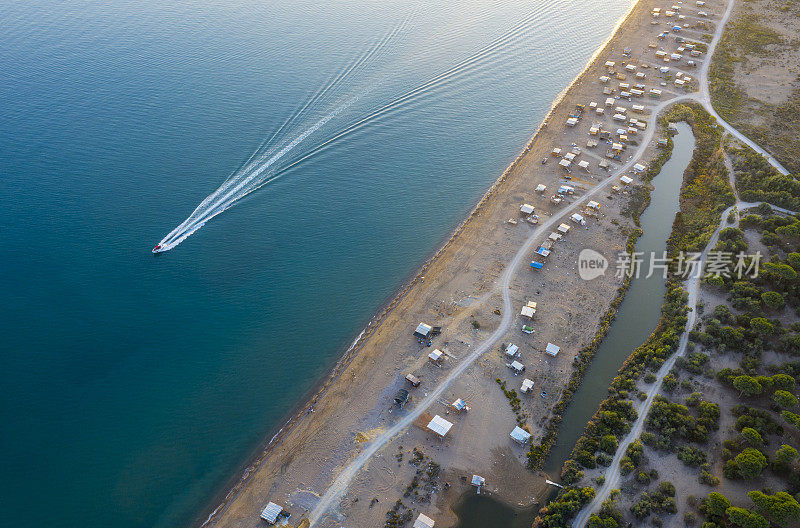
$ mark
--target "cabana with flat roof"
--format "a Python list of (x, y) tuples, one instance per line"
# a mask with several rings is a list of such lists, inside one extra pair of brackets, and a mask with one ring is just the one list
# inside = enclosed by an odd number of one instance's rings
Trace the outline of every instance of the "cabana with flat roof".
[(419, 514), (418, 518), (414, 522), (413, 528), (434, 528), (435, 521), (429, 517), (423, 514)]
[(571, 228), (571, 226), (567, 224), (563, 223), (558, 226), (557, 230), (563, 234), (567, 234)]
[(631, 182), (632, 184), (633, 179), (627, 176), (623, 176), (620, 178), (620, 182), (624, 185), (629, 185)]
[(523, 393), (527, 393), (533, 389), (534, 383), (533, 381), (527, 378), (525, 378), (522, 383), (521, 388), (521, 392)]
[(554, 344), (548, 342), (546, 346), (545, 353), (553, 357), (556, 357), (560, 351), (560, 347)]
[(585, 160), (581, 160), (578, 164), (580, 168), (587, 170), (588, 170), (589, 164), (589, 162)]
[(421, 339), (427, 339), (431, 333), (432, 327), (424, 323), (419, 323), (413, 335)]
[(543, 184), (538, 184), (535, 190), (535, 191), (539, 193), (543, 193), (546, 191), (547, 187)]
[(567, 127), (568, 126), (572, 127), (574, 126), (578, 123), (578, 119), (571, 117), (566, 120)]
[(435, 415), (433, 419), (428, 423), (427, 428), (436, 434), (441, 438), (444, 438), (451, 428), (452, 428), (453, 424), (445, 419), (438, 415)]
[(525, 366), (520, 362), (518, 361), (514, 361), (509, 365), (509, 369), (510, 367), (516, 376), (517, 375), (521, 373), (525, 370)]
[(532, 435), (528, 432), (518, 426), (516, 426), (510, 434), (511, 438), (518, 443), (522, 445), (527, 444), (530, 440)]
[(508, 357), (512, 358), (516, 356), (519, 350), (519, 347), (513, 344), (508, 344), (505, 349), (505, 353)]
[(577, 213), (573, 213), (570, 218), (573, 222), (581, 224), (585, 222), (583, 216)]
[(571, 163), (572, 162), (566, 159), (561, 159), (559, 162), (559, 166), (563, 167), (563, 168), (567, 169), (570, 167)]
[(460, 398), (456, 399), (451, 405), (456, 411), (461, 412), (468, 412), (470, 409), (464, 400)]
[(482, 477), (478, 475), (472, 475), (471, 485), (476, 487), (479, 488), (483, 487), (485, 484), (485, 479)]
[(640, 163), (636, 163), (633, 168), (635, 172), (639, 173), (644, 172), (647, 168), (646, 166)]
[(261, 511), (260, 517), (266, 521), (270, 524), (275, 524), (280, 516), (283, 514), (283, 508), (279, 505), (273, 502), (269, 502), (267, 506)]
[(533, 319), (535, 315), (537, 307), (537, 303), (534, 301), (529, 301), (526, 305), (522, 307), (521, 314), (523, 316)]
[(598, 210), (600, 206), (600, 205), (598, 202), (594, 201), (589, 201), (587, 204), (587, 208), (592, 209)]
[(443, 356), (443, 352), (438, 349), (433, 349), (435, 350), (428, 354), (428, 359), (434, 363), (439, 364)]
[(536, 251), (537, 254), (543, 257), (547, 257), (552, 252), (541, 245)]
[(561, 233), (553, 232), (548, 236), (548, 239), (554, 242), (555, 242), (561, 239), (562, 237)]
[(525, 215), (533, 214), (534, 210), (534, 206), (526, 203), (520, 207), (520, 212)]

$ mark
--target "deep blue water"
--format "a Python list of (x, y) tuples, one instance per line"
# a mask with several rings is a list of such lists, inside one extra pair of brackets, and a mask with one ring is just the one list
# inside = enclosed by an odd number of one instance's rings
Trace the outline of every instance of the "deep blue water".
[[(629, 4), (628, 0), (598, 0), (589, 13), (579, 0), (431, 3), (411, 2), (210, 1), (102, 1), (8, 0), (0, 3), (0, 325), (2, 337), (0, 467), (3, 520), (12, 526), (157, 527), (187, 524), (195, 518), (344, 351), (375, 311), (440, 243), (523, 146), (557, 94), (574, 77)], [(180, 222), (333, 76), (393, 29), (397, 30), (364, 69), (355, 72), (323, 102), (299, 117), (290, 133), (303, 129), (343, 100), (358, 99), (304, 146), (309, 149), (342, 127), (470, 57), (477, 61), (340, 139), (234, 205), (172, 251), (154, 258), (149, 249)], [(474, 53), (525, 20), (526, 24), (486, 55)]]

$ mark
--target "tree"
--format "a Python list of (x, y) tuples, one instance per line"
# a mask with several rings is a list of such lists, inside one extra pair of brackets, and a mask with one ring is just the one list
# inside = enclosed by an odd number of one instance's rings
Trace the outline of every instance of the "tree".
[(798, 399), (791, 393), (787, 391), (783, 390), (777, 390), (773, 395), (773, 400), (780, 406), (784, 408), (792, 408), (798, 406)]
[(799, 415), (785, 410), (781, 412), (781, 416), (789, 423), (793, 425), (796, 428), (800, 429), (800, 415)]
[(730, 507), (726, 512), (729, 518), (730, 522), (737, 526), (744, 528), (769, 528), (769, 521), (759, 514), (752, 513), (742, 508), (736, 507)]
[(599, 448), (603, 451), (610, 454), (614, 454), (616, 452), (618, 445), (618, 441), (615, 435), (605, 435), (600, 439), (599, 444)]
[(785, 390), (790, 391), (794, 389), (796, 384), (794, 378), (786, 374), (777, 374), (771, 377), (773, 386), (776, 390)]
[(752, 491), (747, 494), (756, 506), (756, 509), (777, 524), (784, 525), (792, 524), (800, 520), (800, 505), (794, 497), (786, 492), (779, 492), (774, 495), (767, 495), (760, 491)]
[(762, 300), (766, 306), (774, 310), (780, 309), (784, 305), (784, 301), (783, 297), (779, 292), (770, 291), (762, 294), (761, 296)]
[(785, 465), (789, 465), (793, 463), (797, 459), (798, 455), (798, 451), (794, 448), (788, 445), (783, 444), (776, 452), (775, 457), (775, 461), (781, 464)]
[(738, 376), (733, 379), (733, 384), (736, 389), (740, 391), (740, 394), (744, 394), (748, 396), (752, 396), (760, 394), (762, 392), (763, 388), (754, 377), (743, 375), (742, 376)]
[(767, 464), (767, 459), (765, 455), (756, 449), (751, 448), (747, 448), (737, 455), (734, 460), (738, 469), (740, 476), (745, 479), (752, 479), (758, 476)]
[(741, 434), (744, 439), (750, 446), (754, 447), (758, 447), (764, 444), (762, 437), (758, 431), (750, 427), (745, 427), (741, 432)]
[(751, 329), (758, 335), (763, 337), (772, 335), (775, 330), (774, 325), (766, 319), (760, 317), (756, 317), (750, 320), (750, 325)]
[(730, 500), (720, 493), (716, 492), (710, 493), (706, 504), (709, 511), (711, 513), (718, 516), (723, 516), (731, 505)]

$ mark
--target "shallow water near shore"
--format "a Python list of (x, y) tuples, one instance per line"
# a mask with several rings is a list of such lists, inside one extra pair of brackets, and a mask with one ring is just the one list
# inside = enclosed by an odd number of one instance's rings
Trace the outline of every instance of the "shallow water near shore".
[[(389, 4), (359, 1), (329, 4), (307, 1), (95, 1), (11, 0), (0, 3), (4, 39), (0, 59), (4, 79), (0, 94), (0, 268), (0, 329), (4, 338), (0, 419), (10, 426), (0, 441), (5, 522), (23, 528), (53, 523), (90, 528), (170, 527), (191, 524), (280, 426), (289, 412), (331, 367), (383, 303), (452, 230), (528, 140), (557, 94), (573, 79), (631, 3), (627, 0), (597, 0), (589, 17), (579, 0), (488, 2), (431, 5), (409, 0)], [(270, 140), (284, 122), (289, 143), (345, 103), (349, 104), (291, 154), (312, 154), (208, 223), (170, 252), (154, 258), (149, 249)], [(390, 103), (389, 108), (338, 139), (324, 140)]]

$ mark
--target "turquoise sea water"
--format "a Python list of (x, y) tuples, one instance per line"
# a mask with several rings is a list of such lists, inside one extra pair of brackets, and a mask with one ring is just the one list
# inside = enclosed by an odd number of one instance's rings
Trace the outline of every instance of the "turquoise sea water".
[[(157, 527), (190, 524), (202, 512), (349, 345), (378, 308), (448, 234), (527, 141), (554, 98), (578, 72), (630, 3), (626, 0), (598, 0), (589, 11), (579, 0), (435, 3), (404, 1), (388, 4), (363, 0), (322, 4), (308, 1), (102, 1), (8, 0), (0, 4), (0, 240), (1, 421), (0, 452), (3, 520), (14, 526)], [(298, 145), (282, 163), (313, 154), (211, 220), (171, 252), (154, 257), (149, 249), (180, 223), (229, 176), (233, 175), (292, 116), (274, 144), (284, 145), (338, 108), (336, 116)], [(381, 114), (350, 127), (385, 106)]]

